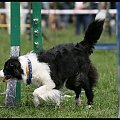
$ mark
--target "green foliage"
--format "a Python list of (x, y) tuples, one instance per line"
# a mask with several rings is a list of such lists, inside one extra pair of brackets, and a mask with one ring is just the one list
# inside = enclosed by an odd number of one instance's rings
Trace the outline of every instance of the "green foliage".
[[(97, 68), (99, 72), (99, 78), (98, 83), (94, 89), (94, 104), (91, 109), (88, 109), (86, 104), (87, 100), (83, 91), (81, 95), (81, 104), (79, 107), (74, 105), (74, 92), (69, 90), (67, 90), (64, 87), (62, 91), (64, 95), (65, 94), (72, 96), (70, 97), (66, 97), (61, 103), (61, 104), (60, 108), (55, 108), (55, 105), (51, 103), (52, 102), (46, 103), (42, 99), (38, 108), (34, 108), (34, 106), (32, 100), (33, 100), (32, 93), (34, 90), (34, 86), (30, 85), (30, 89), (27, 89), (25, 85), (21, 83), (21, 103), (19, 107), (9, 108), (0, 107), (0, 118), (116, 118), (118, 115), (118, 69), (117, 54), (117, 50), (95, 50), (93, 54), (90, 57), (93, 62)], [(65, 30), (55, 31), (54, 32), (48, 29), (45, 29), (45, 35), (47, 35), (50, 42), (43, 40), (43, 47), (44, 49), (48, 49), (58, 44), (73, 42), (74, 43), (81, 41), (83, 38), (83, 34), (76, 36), (75, 34), (75, 30), (73, 26), (69, 26), (69, 28)], [(9, 58), (10, 45), (8, 44), (10, 43), (9, 36), (7, 32), (3, 30), (0, 30), (0, 46), (1, 44), (0, 51), (0, 69), (4, 68), (3, 67), (4, 62)], [(21, 55), (25, 54), (30, 51), (32, 50), (32, 41), (27, 40), (27, 36), (23, 35), (22, 37), (21, 35)], [(105, 33), (103, 33), (99, 41), (99, 43), (117, 43), (116, 38), (114, 34), (111, 38)], [(5, 89), (5, 83), (2, 82), (2, 79), (0, 79), (0, 92), (3, 92)], [(4, 100), (5, 96), (0, 96), (0, 105), (4, 105)]]

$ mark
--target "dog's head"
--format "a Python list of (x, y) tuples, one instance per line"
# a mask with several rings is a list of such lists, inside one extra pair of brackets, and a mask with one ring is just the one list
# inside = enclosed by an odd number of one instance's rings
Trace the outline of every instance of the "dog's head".
[(23, 79), (22, 78), (23, 71), (21, 67), (21, 65), (17, 57), (16, 59), (15, 56), (13, 59), (12, 57), (5, 62), (3, 70), (0, 71), (0, 76), (5, 78), (5, 80), (12, 79), (10, 78), (15, 78), (19, 80)]

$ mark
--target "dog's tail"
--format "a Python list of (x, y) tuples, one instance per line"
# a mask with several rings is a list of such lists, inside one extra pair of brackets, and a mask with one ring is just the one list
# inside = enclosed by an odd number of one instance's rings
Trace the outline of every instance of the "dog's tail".
[(87, 53), (89, 54), (93, 53), (94, 46), (97, 42), (97, 41), (100, 37), (103, 30), (104, 20), (105, 22), (105, 16), (106, 12), (103, 10), (101, 10), (96, 16), (95, 21), (92, 22), (88, 27), (85, 33), (84, 40), (79, 43), (82, 45), (83, 45)]

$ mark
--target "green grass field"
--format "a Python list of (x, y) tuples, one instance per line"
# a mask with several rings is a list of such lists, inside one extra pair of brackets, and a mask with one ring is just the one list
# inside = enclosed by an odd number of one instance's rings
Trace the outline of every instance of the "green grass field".
[[(63, 94), (66, 94), (72, 96), (70, 97), (66, 97), (61, 103), (61, 104), (60, 108), (55, 109), (55, 105), (50, 102), (51, 103), (47, 103), (41, 100), (41, 103), (37, 109), (35, 109), (33, 104), (32, 101), (32, 93), (34, 89), (34, 86), (30, 85), (30, 88), (28, 92), (27, 89), (25, 85), (21, 83), (21, 103), (19, 107), (9, 108), (0, 107), (0, 118), (117, 118), (118, 116), (118, 65), (117, 50), (95, 50), (93, 54), (90, 57), (93, 62), (97, 68), (99, 72), (99, 78), (97, 86), (94, 89), (94, 104), (91, 109), (89, 109), (85, 106), (87, 106), (86, 102), (87, 102), (84, 92), (82, 92), (81, 97), (82, 102), (80, 107), (75, 106), (74, 102), (74, 95), (73, 91), (67, 90), (63, 87)], [(43, 47), (44, 49), (48, 49), (58, 44), (63, 43), (67, 43), (71, 42), (75, 43), (80, 41), (84, 38), (82, 34), (77, 36), (75, 35), (75, 31), (73, 27), (69, 25), (69, 28), (65, 30), (57, 31), (53, 32), (47, 29), (45, 32), (49, 39), (49, 42), (48, 42), (44, 40), (43, 43)], [(8, 33), (4, 30), (0, 30), (0, 46), (1, 44), (0, 51), (0, 69), (4, 68), (3, 67), (4, 62), (9, 58), (10, 48), (10, 41)], [(21, 55), (25, 54), (30, 51), (32, 50), (32, 41), (28, 41), (26, 35), (22, 35), (24, 36), (21, 36)], [(99, 41), (99, 43), (117, 43), (116, 38), (114, 34), (111, 38), (105, 33), (103, 33)], [(3, 92), (5, 89), (5, 83), (2, 82), (2, 79), (0, 79), (0, 92)], [(0, 106), (4, 105), (4, 102), (5, 96), (0, 96)]]

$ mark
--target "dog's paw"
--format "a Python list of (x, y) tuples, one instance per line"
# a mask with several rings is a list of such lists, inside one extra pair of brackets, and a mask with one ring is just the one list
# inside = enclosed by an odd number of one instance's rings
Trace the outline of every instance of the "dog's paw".
[(35, 109), (36, 107), (37, 109), (39, 104), (34, 102), (33, 100), (34, 105)]
[(33, 101), (35, 109), (36, 108), (37, 108), (40, 103), (38, 98), (36, 97), (34, 97)]
[(60, 107), (60, 103), (59, 105), (55, 105), (55, 110), (59, 109)]
[(75, 100), (75, 104), (76, 106), (80, 106), (81, 105), (81, 101), (80, 98), (79, 98)]
[(86, 106), (87, 109), (91, 109), (92, 107), (92, 105), (90, 105)]

